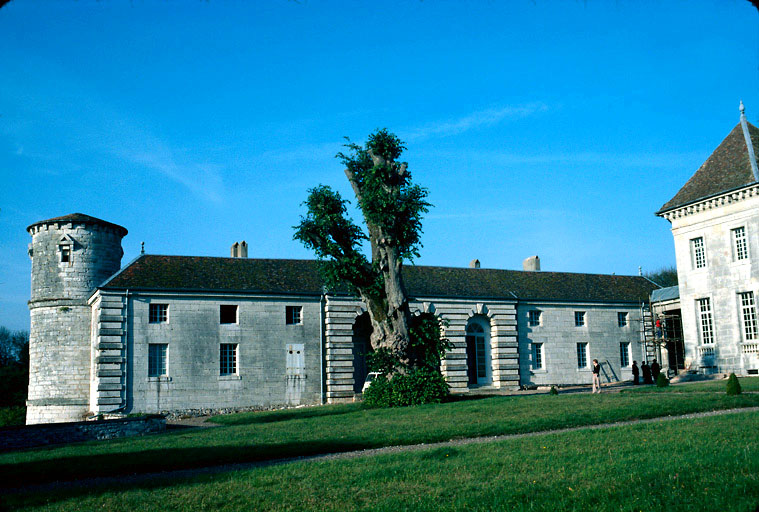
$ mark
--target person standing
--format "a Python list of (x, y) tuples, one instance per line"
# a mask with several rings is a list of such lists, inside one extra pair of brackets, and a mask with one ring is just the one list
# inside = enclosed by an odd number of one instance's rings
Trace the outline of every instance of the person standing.
[(639, 385), (639, 369), (636, 361), (633, 361), (632, 366), (633, 385)]
[(597, 359), (594, 359), (592, 369), (592, 393), (600, 393), (600, 365)]
[(643, 378), (643, 383), (646, 384), (652, 384), (652, 377), (651, 370), (648, 364), (647, 365), (647, 361), (643, 361), (642, 365), (641, 366), (641, 370)]
[(653, 383), (656, 383), (659, 374), (661, 370), (661, 368), (656, 359), (655, 358), (651, 365), (651, 370)]

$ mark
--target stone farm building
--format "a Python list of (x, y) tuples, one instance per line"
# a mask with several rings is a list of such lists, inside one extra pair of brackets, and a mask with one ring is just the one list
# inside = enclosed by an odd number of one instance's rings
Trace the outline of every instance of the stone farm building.
[[(78, 213), (34, 223), (27, 228), (33, 239), (28, 251), (32, 261), (30, 353), (31, 363), (27, 423), (74, 421), (93, 414), (154, 412), (312, 404), (352, 400), (360, 392), (367, 373), (365, 357), (370, 326), (363, 304), (353, 296), (324, 290), (317, 261), (247, 258), (247, 245), (234, 244), (231, 257), (166, 256), (143, 254), (120, 270), (122, 240), (128, 230), (115, 224)], [(521, 386), (589, 384), (592, 358), (602, 362), (602, 380), (609, 382), (631, 379), (631, 361), (642, 357), (640, 309), (656, 286), (642, 277), (551, 272), (541, 272), (538, 258), (532, 257), (523, 271), (479, 268), (477, 260), (468, 268), (406, 266), (403, 275), (414, 313), (437, 315), (446, 320), (445, 336), (454, 344), (441, 366), (453, 392), (466, 392), (475, 388), (517, 389)]]

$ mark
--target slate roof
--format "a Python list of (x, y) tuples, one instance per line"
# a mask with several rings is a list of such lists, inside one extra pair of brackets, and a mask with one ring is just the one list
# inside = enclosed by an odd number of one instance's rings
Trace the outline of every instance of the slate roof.
[[(404, 267), (404, 282), (411, 297), (531, 300), (584, 302), (647, 302), (651, 291), (658, 287), (642, 277), (570, 273), (418, 266), (408, 265)], [(102, 289), (263, 293), (274, 294), (321, 295), (323, 283), (319, 270), (319, 262), (313, 260), (260, 259), (142, 255), (101, 286)]]
[(651, 294), (651, 302), (660, 302), (670, 300), (679, 299), (679, 286), (670, 286), (672, 287), (663, 288), (654, 290)]
[(80, 213), (71, 214), (46, 220), (36, 222), (27, 227), (27, 232), (34, 226), (58, 223), (76, 223), (105, 226), (121, 232), (121, 237), (125, 236), (128, 232), (126, 228), (110, 222)]
[[(732, 190), (737, 189), (755, 182), (748, 154), (748, 150), (740, 123), (738, 123), (704, 163), (672, 199), (663, 205), (657, 214)], [(748, 128), (755, 154), (759, 156), (759, 129), (748, 122)]]

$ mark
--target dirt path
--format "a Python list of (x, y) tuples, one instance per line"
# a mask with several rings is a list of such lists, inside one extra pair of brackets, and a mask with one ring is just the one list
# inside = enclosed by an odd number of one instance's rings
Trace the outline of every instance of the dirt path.
[(658, 423), (684, 419), (700, 418), (733, 414), (740, 414), (759, 411), (759, 407), (750, 407), (688, 414), (682, 415), (590, 425), (545, 431), (461, 439), (427, 444), (404, 445), (337, 453), (332, 453), (245, 463), (228, 464), (199, 468), (109, 477), (90, 478), (73, 481), (65, 481), (34, 485), (11, 489), (2, 489), (5, 494), (28, 494), (66, 489), (67, 490), (117, 485), (121, 488), (145, 482), (153, 484), (204, 475), (209, 475), (303, 461), (350, 459), (390, 453), (411, 452), (436, 448), (486, 443), (503, 440), (542, 436), (584, 430), (592, 430), (621, 427), (628, 425)]

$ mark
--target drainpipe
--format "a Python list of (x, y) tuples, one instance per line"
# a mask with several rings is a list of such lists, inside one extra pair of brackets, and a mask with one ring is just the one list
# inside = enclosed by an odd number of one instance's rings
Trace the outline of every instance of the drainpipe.
[(324, 326), (324, 317), (326, 313), (326, 289), (323, 289), (323, 292), (320, 296), (320, 341), (319, 345), (320, 361), (320, 403), (325, 404), (324, 382), (325, 380), (324, 369), (324, 343), (325, 339)]

